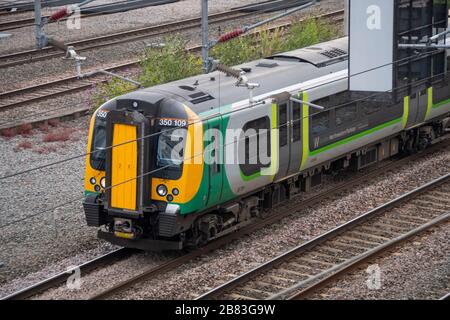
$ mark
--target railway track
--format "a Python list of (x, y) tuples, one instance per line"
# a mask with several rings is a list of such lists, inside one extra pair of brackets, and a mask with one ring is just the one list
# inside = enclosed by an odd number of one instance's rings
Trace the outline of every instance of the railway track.
[(33, 26), (34, 24), (34, 18), (27, 18), (23, 19), (20, 19), (8, 21), (0, 22), (0, 32), (11, 30), (24, 27)]
[(125, 291), (133, 286), (170, 271), (200, 256), (213, 251), (235, 240), (243, 237), (267, 226), (275, 223), (293, 212), (297, 212), (312, 206), (324, 200), (353, 189), (357, 186), (365, 183), (378, 176), (380, 171), (384, 172), (394, 170), (402, 165), (443, 148), (447, 149), (450, 145), (449, 140), (444, 139), (420, 154), (416, 154), (402, 159), (382, 164), (362, 175), (344, 182), (340, 184), (332, 190), (328, 190), (304, 200), (292, 199), (286, 204), (271, 210), (270, 214), (266, 217), (256, 221), (238, 230), (220, 238), (199, 249), (182, 256), (169, 261), (159, 266), (148, 269), (136, 276), (119, 283), (90, 297), (90, 300), (98, 300), (110, 298)]
[[(100, 48), (118, 44), (140, 40), (150, 37), (159, 36), (175, 32), (184, 31), (188, 29), (198, 28), (202, 20), (198, 17), (179, 21), (141, 28), (118, 32), (107, 35), (100, 36), (67, 43), (66, 45), (75, 47), (78, 53), (88, 50)], [(53, 47), (46, 47), (41, 50), (37, 49), (28, 50), (20, 52), (8, 54), (0, 56), (0, 68), (4, 68), (28, 63), (32, 62), (45, 60), (57, 57), (63, 57), (65, 53)], [(210, 15), (209, 18), (211, 24), (219, 23), (246, 17), (253, 14), (232, 10)]]
[(440, 298), (439, 300), (450, 300), (450, 292)]
[[(34, 17), (28, 17), (24, 18), (2, 22), (0, 22), (0, 32), (5, 31), (26, 27), (34, 26)], [(105, 15), (123, 12), (125, 11), (116, 11), (115, 8), (111, 8), (111, 4), (101, 5), (87, 8), (90, 13), (84, 13), (82, 9), (80, 17), (81, 19)], [(144, 8), (143, 6), (136, 6), (130, 5), (126, 10), (134, 10)], [(4, 15), (8, 16), (7, 13), (11, 14), (13, 12), (0, 12), (0, 18)], [(58, 20), (58, 22), (63, 22), (67, 21), (67, 17), (62, 19)], [(18, 13), (22, 14), (27, 11), (15, 11)], [(44, 15), (43, 18), (47, 19), (51, 16), (47, 15)], [(127, 5), (124, 0), (122, 5)], [(147, 6), (153, 6), (156, 4), (150, 4)], [(93, 12), (93, 9), (97, 11), (99, 12)], [(57, 9), (55, 6), (53, 9)]]
[[(220, 238), (199, 249), (168, 261), (158, 266), (147, 269), (138, 275), (97, 293), (88, 299), (97, 300), (105, 299), (122, 292), (137, 284), (157, 276), (168, 272), (200, 256), (213, 251), (233, 241), (262, 228), (275, 223), (281, 219), (291, 214), (313, 206), (322, 201), (338, 196), (343, 192), (348, 192), (352, 190), (356, 187), (364, 184), (378, 176), (380, 171), (386, 172), (393, 171), (406, 164), (427, 155), (450, 148), (450, 138), (443, 137), (440, 141), (421, 153), (398, 159), (380, 163), (372, 168), (363, 173), (341, 183), (331, 190), (326, 190), (318, 194), (305, 199), (293, 198), (285, 204), (272, 210), (268, 216)], [(48, 279), (14, 293), (2, 298), (8, 300), (16, 300), (25, 299), (33, 296), (55, 287), (65, 282), (70, 275), (70, 273), (63, 272)], [(131, 250), (127, 249), (120, 249), (109, 254), (92, 260), (80, 266), (79, 266), (83, 275), (110, 262), (130, 255)]]
[(256, 299), (303, 299), (359, 266), (378, 255), (382, 254), (408, 239), (436, 226), (450, 221), (450, 201), (448, 194), (450, 187), (450, 173), (443, 176), (405, 194), (297, 247), (250, 271), (202, 295), (197, 299), (243, 299), (247, 300)]
[[(30, 27), (34, 26), (35, 22), (34, 21), (34, 17), (32, 18), (23, 18), (15, 20), (0, 22), (0, 32), (26, 27)], [(87, 18), (94, 17), (109, 14), (108, 12), (98, 12), (100, 13), (81, 14), (80, 18), (85, 19), (83, 18)], [(67, 17), (63, 19), (59, 20), (59, 22), (62, 22), (67, 21)], [(50, 16), (43, 16), (43, 18), (47, 18)], [(20, 12), (18, 13), (22, 13), (24, 12)], [(2, 15), (0, 15), (1, 19)]]
[[(0, 112), (6, 110), (26, 105), (29, 103), (62, 95), (67, 94), (86, 89), (103, 82), (107, 82), (108, 77), (96, 75), (80, 79), (76, 76), (69, 77), (45, 83), (6, 92), (0, 94)], [(28, 120), (32, 115), (27, 115), (25, 121), (15, 122), (17, 121), (0, 121), (0, 130), (12, 128), (19, 126), (25, 123), (37, 124), (43, 122), (56, 118), (74, 117), (89, 112), (89, 106), (80, 106), (77, 108), (68, 110), (61, 107), (61, 111), (51, 116), (44, 115), (58, 110), (51, 110), (48, 112), (40, 112), (34, 120)], [(132, 67), (137, 66), (140, 60), (134, 60), (132, 61), (116, 65), (104, 69), (108, 71), (118, 71)], [(317, 16), (316, 19), (343, 19), (343, 10), (337, 11)], [(269, 32), (278, 28), (282, 28), (286, 29), (290, 27), (292, 23), (286, 23), (268, 28)], [(202, 46), (196, 46), (187, 49), (191, 52), (199, 52)]]
[[(69, 272), (62, 272), (55, 275), (49, 278), (37, 283), (31, 286), (18, 291), (14, 293), (1, 298), (1, 300), (20, 300), (25, 299), (61, 284), (67, 281), (68, 277), (72, 274), (73, 269)], [(123, 258), (129, 256), (134, 250), (127, 249), (125, 248), (121, 248), (91, 260), (78, 266), (79, 269), (82, 275), (83, 274), (101, 266)]]

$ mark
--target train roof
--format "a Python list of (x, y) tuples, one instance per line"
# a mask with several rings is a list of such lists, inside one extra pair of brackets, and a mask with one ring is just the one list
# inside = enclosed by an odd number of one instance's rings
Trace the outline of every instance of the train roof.
[[(308, 47), (274, 55), (270, 57), (246, 63), (234, 67), (249, 70), (246, 75), (250, 82), (260, 84), (259, 88), (254, 89), (254, 96), (261, 95), (319, 77), (347, 69), (347, 61), (348, 39), (345, 37)], [(199, 75), (169, 83), (143, 89), (141, 91), (158, 93), (175, 99), (187, 104), (192, 110), (198, 114), (250, 98), (247, 88), (234, 86), (237, 80), (217, 71), (206, 75)], [(140, 93), (138, 91), (128, 94), (127, 98)]]

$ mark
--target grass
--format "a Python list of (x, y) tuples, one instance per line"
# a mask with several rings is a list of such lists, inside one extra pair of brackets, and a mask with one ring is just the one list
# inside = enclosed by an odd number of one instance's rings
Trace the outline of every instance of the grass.
[[(232, 66), (272, 55), (277, 53), (296, 49), (333, 39), (339, 35), (339, 27), (312, 19), (299, 23), (294, 23), (288, 30), (278, 29), (272, 32), (261, 30), (257, 36), (242, 36), (212, 48), (210, 55), (225, 65)], [(186, 42), (177, 36), (165, 39), (165, 48), (147, 48), (140, 59), (141, 73), (137, 79), (144, 87), (148, 87), (185, 78), (202, 73), (202, 62), (200, 57), (185, 50)], [(115, 78), (107, 83), (97, 86), (92, 102), (94, 111), (105, 102), (120, 95), (136, 90), (135, 86), (128, 82)]]

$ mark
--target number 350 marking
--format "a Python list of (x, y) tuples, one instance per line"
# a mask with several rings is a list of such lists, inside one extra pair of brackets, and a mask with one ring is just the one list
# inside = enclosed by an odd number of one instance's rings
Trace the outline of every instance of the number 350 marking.
[(166, 119), (162, 118), (164, 119), (159, 119), (159, 125), (162, 126), (174, 126), (183, 127), (187, 125), (187, 121), (186, 120), (178, 119)]

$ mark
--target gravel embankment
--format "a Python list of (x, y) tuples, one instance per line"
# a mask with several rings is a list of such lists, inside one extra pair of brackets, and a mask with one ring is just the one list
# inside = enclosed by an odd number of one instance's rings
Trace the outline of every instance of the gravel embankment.
[[(121, 294), (118, 298), (125, 299), (188, 299), (193, 298), (222, 283), (300, 244), (366, 211), (408, 191), (449, 171), (450, 167), (450, 151), (443, 151), (415, 162), (393, 174), (382, 174), (376, 179), (362, 188), (346, 194), (338, 199), (324, 202), (318, 205), (316, 209), (310, 209), (303, 212), (296, 212), (274, 225), (268, 227), (238, 241), (232, 243), (208, 255), (186, 264), (167, 274), (145, 282)], [(69, 292), (64, 288), (54, 289), (37, 298), (52, 299), (85, 299), (99, 290), (94, 285), (86, 285), (82, 290)], [(85, 277), (86, 283), (105, 283), (105, 279), (109, 279), (109, 275), (102, 269), (100, 274), (93, 273)], [(124, 274), (123, 269), (111, 268), (109, 271), (113, 280), (109, 285), (113, 285), (118, 278), (127, 279), (129, 274)], [(443, 274), (436, 274), (435, 277), (443, 277)], [(129, 268), (133, 268), (132, 263), (128, 264)], [(327, 187), (332, 188), (333, 182)]]
[[(0, 270), (0, 284), (19, 276), (23, 277), (46, 266), (55, 261), (97, 248), (106, 250), (110, 247), (96, 239), (94, 230), (86, 228), (81, 204), (84, 188), (84, 156), (65, 163), (0, 181), (2, 192), (0, 196), (0, 206), (3, 212), (0, 220), (1, 232), (0, 239), (1, 243), (0, 260), (4, 265)], [(35, 129), (27, 136), (19, 136), (9, 139), (1, 138), (0, 149), (0, 177), (39, 166), (86, 153), (86, 143), (88, 119), (85, 117), (76, 121), (69, 122), (54, 128), (49, 126), (48, 133)], [(67, 139), (67, 141), (45, 142), (49, 134), (60, 135), (62, 140)], [(62, 205), (56, 210), (48, 209)], [(35, 215), (35, 217), (20, 221), (20, 220)]]
[[(450, 291), (450, 222), (433, 229), (419, 236), (413, 238), (390, 253), (376, 259), (342, 279), (312, 295), (310, 299), (438, 299)], [(381, 285), (379, 289), (369, 288), (367, 281), (370, 275), (366, 270), (370, 266), (377, 266), (381, 269)]]
[[(69, 60), (65, 60), (59, 57), (11, 67), (3, 69), (0, 75), (0, 92), (4, 92), (39, 83), (45, 83), (60, 78), (71, 76), (75, 75), (75, 69), (74, 62)], [(164, 40), (160, 37), (153, 37), (142, 40), (133, 42), (128, 42), (123, 44), (79, 52), (79, 54), (88, 58), (83, 64), (83, 71), (86, 72), (103, 67), (119, 64), (127, 61), (136, 60), (142, 53), (146, 46), (153, 42), (160, 42)], [(233, 28), (258, 21), (264, 16), (271, 16), (274, 14), (267, 14), (260, 16), (243, 18), (237, 21), (233, 21), (226, 23), (216, 24), (211, 27), (210, 34), (211, 38), (218, 36), (219, 27), (223, 30), (233, 29)], [(343, 7), (342, 0), (328, 0), (323, 2), (319, 8), (309, 9), (294, 16), (295, 19), (316, 14), (337, 10)], [(186, 13), (188, 18), (198, 16), (198, 12), (192, 14), (191, 10), (185, 10), (184, 14), (178, 16), (174, 14), (158, 15), (158, 23), (152, 21), (149, 25), (164, 22), (174, 21), (172, 17), (177, 17), (177, 21), (185, 18)], [(191, 45), (195, 45), (201, 42), (200, 34), (199, 30), (187, 30), (178, 34)], [(98, 30), (106, 31), (104, 33), (112, 32), (110, 24), (101, 25), (106, 22), (101, 18), (97, 18), (97, 32), (90, 36), (89, 32), (84, 30), (84, 24), (82, 30), (83, 38), (87, 38), (91, 36), (98, 35)], [(218, 8), (222, 4), (221, 8), (218, 12), (234, 6), (233, 1), (219, 1), (211, 8)], [(9, 40), (3, 44), (0, 50), (0, 55), (2, 49), (10, 46), (14, 46), (17, 41)], [(120, 26), (123, 30), (127, 25), (127, 20), (118, 20), (115, 26)], [(179, 3), (172, 4), (181, 6), (185, 2), (191, 2), (187, 0)], [(69, 39), (61, 36), (60, 38), (68, 43)], [(136, 11), (131, 11), (128, 16), (133, 16)], [(21, 34), (26, 31), (20, 29)], [(19, 51), (16, 49), (10, 49), (13, 51)]]
[[(228, 280), (233, 276), (249, 270), (254, 265), (264, 262), (273, 257), (356, 216), (370, 209), (423, 184), (423, 183), (448, 172), (450, 168), (450, 152), (430, 157), (418, 161), (411, 166), (389, 176), (383, 175), (365, 187), (339, 199), (322, 205), (315, 210), (308, 210), (300, 215), (294, 215), (271, 227), (267, 228), (210, 255), (188, 264), (163, 277), (141, 284), (140, 288), (134, 288), (122, 294), (119, 298), (134, 299), (146, 299), (153, 298), (157, 299), (192, 298)], [(444, 275), (435, 275), (441, 277)]]
[[(6, 283), (14, 279), (25, 285), (43, 277), (65, 269), (64, 265), (72, 265), (78, 263), (78, 257), (94, 258), (99, 252), (110, 250), (111, 246), (97, 240), (93, 229), (86, 227), (81, 204), (84, 170), (84, 156), (63, 164), (0, 181), (2, 192), (0, 196), (0, 206), (3, 210), (0, 220), (2, 247), (0, 260), (4, 265), (0, 270), (1, 296), (6, 292)], [(86, 152), (86, 142), (88, 123), (88, 117), (83, 118), (60, 125), (56, 128), (50, 127), (50, 133), (60, 134), (61, 131), (70, 131), (69, 140), (60, 142), (43, 142), (47, 133), (37, 129), (26, 135), (9, 138), (0, 137), (0, 176), (71, 157)], [(91, 104), (92, 89), (35, 103), (2, 113), (2, 123), (19, 118), (25, 118), (52, 110), (78, 107), (82, 104)], [(41, 65), (32, 64), (12, 69), (1, 73), (0, 86), (8, 85), (10, 81), (4, 81), (5, 76), (20, 83), (28, 78), (38, 82), (49, 81), (43, 74), (53, 77), (60, 69), (50, 61)], [(36, 214), (36, 216), (10, 226), (4, 225)], [(71, 200), (74, 200), (55, 210), (48, 210)], [(124, 72), (128, 75), (137, 74), (135, 69)], [(43, 271), (37, 274), (31, 274), (27, 281), (26, 275), (38, 271)], [(107, 59), (97, 61), (104, 65)], [(105, 53), (117, 51), (111, 48)], [(325, 6), (322, 11), (330, 9)]]

